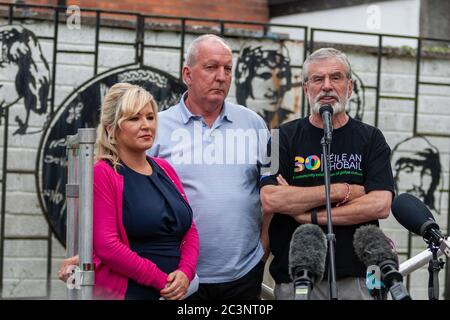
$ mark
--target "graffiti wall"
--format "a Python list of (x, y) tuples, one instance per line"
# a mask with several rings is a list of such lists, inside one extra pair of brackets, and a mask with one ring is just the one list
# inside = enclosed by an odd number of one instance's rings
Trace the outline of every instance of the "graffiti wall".
[(66, 238), (66, 220), (65, 187), (67, 180), (66, 136), (76, 134), (78, 128), (95, 128), (99, 122), (99, 107), (102, 103), (104, 95), (113, 84), (120, 82), (127, 82), (142, 86), (153, 94), (161, 111), (177, 103), (185, 89), (184, 84), (169, 74), (150, 67), (131, 66), (133, 67), (116, 68), (95, 77), (75, 90), (58, 109), (47, 127), (41, 141), (39, 163), (39, 170), (42, 170), (42, 181), (39, 181), (40, 191), (45, 213), (51, 227), (59, 241), (64, 245)]
[[(278, 43), (279, 48), (270, 49), (270, 44), (263, 48), (261, 45), (249, 46), (245, 45), (239, 53), (236, 64), (234, 73), (236, 90), (235, 93), (235, 98), (238, 103), (254, 110), (260, 114), (265, 120), (268, 128), (272, 129), (287, 121), (292, 120), (302, 115), (301, 108), (302, 88), (301, 69), (293, 67), (296, 62), (291, 60), (289, 50), (283, 43)], [(356, 119), (362, 120), (364, 113), (364, 85), (360, 77), (355, 72), (353, 76), (355, 83), (352, 96), (348, 104), (348, 113)], [(301, 46), (300, 42), (296, 46)]]
[[(36, 296), (45, 294), (46, 264), (46, 248), (42, 241), (29, 241), (33, 237), (44, 239), (52, 231), (54, 240), (51, 253), (53, 268), (51, 287), (53, 296), (64, 296), (64, 287), (55, 277), (55, 270), (64, 253), (65, 231), (65, 138), (79, 128), (97, 126), (101, 101), (109, 87), (118, 82), (129, 82), (142, 85), (154, 95), (161, 111), (177, 102), (186, 87), (179, 78), (180, 52), (172, 49), (151, 48), (151, 45), (169, 46), (180, 43), (181, 34), (171, 31), (146, 31), (143, 37), (146, 47), (142, 52), (141, 61), (136, 61), (137, 53), (133, 45), (117, 45), (112, 42), (128, 42), (135, 37), (135, 30), (101, 28), (100, 38), (106, 43), (99, 45), (97, 56), (70, 53), (70, 51), (88, 51), (94, 49), (95, 27), (88, 24), (79, 29), (59, 28), (58, 49), (66, 52), (55, 55), (52, 38), (53, 23), (47, 22), (8, 25), (7, 20), (0, 20), (0, 109), (9, 111), (7, 133), (8, 141), (7, 148), (0, 142), (8, 154), (5, 220), (6, 236), (18, 238), (14, 241), (5, 240), (3, 297)], [(347, 52), (353, 67), (354, 89), (346, 111), (354, 118), (374, 125), (375, 116), (392, 149), (392, 160), (397, 192), (408, 192), (418, 196), (432, 209), (443, 229), (447, 228), (450, 139), (445, 136), (450, 126), (450, 109), (440, 107), (450, 102), (450, 90), (430, 88), (424, 89), (418, 118), (420, 134), (413, 135), (413, 104), (402, 100), (382, 100), (376, 113), (376, 60), (370, 52), (360, 52), (349, 47)], [(233, 38), (228, 39), (233, 49), (233, 84), (229, 94), (229, 100), (243, 105), (257, 112), (266, 121), (268, 128), (276, 128), (280, 124), (307, 114), (309, 109), (303, 96), (301, 68), (304, 56), (303, 42), (292, 40)], [(400, 56), (383, 57), (381, 91), (387, 94), (407, 95), (414, 91), (414, 59)], [(450, 63), (448, 59), (430, 58), (424, 62), (423, 71), (429, 78), (444, 78), (450, 76)], [(391, 218), (382, 223), (400, 251), (406, 252), (408, 234)], [(412, 292), (420, 295), (424, 274), (418, 272), (418, 278), (412, 282)], [(5, 134), (5, 120), (3, 116), (0, 128), (1, 135)], [(187, 34), (185, 38), (186, 47), (195, 35)], [(419, 240), (412, 249), (419, 250), (424, 246)], [(35, 262), (31, 269), (25, 262), (28, 258)], [(96, 58), (98, 71), (94, 69)]]
[(2, 53), (0, 63), (0, 68), (1, 72), (5, 78), (0, 85), (0, 108), (3, 109), (11, 107), (22, 101), (24, 109), (23, 116), (16, 116), (14, 119), (18, 127), (13, 133), (23, 135), (29, 133), (28, 125), (31, 112), (40, 115), (44, 115), (48, 114), (48, 98), (50, 83), (50, 72), (47, 59), (43, 54), (40, 44), (35, 34), (30, 30), (21, 26), (4, 25), (0, 25), (0, 37)]

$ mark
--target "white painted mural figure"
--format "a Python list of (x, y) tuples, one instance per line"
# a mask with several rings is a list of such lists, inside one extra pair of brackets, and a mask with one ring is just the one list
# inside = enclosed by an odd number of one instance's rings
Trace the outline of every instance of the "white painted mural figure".
[[(15, 117), (15, 121), (19, 127), (14, 133), (22, 135), (27, 133), (30, 113), (31, 111), (39, 115), (46, 114), (48, 110), (48, 96), (50, 84), (50, 70), (47, 62), (42, 52), (38, 39), (34, 33), (27, 29), (16, 25), (0, 26), (0, 44), (1, 48), (0, 65), (0, 70), (2, 75), (0, 79), (0, 109), (7, 108), (12, 106), (22, 99), (26, 111), (25, 118), (18, 116)], [(13, 85), (8, 82), (14, 83)]]

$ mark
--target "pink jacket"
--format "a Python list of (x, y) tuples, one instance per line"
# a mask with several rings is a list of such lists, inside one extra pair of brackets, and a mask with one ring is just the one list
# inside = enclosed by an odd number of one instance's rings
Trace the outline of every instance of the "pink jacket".
[[(138, 283), (161, 290), (167, 283), (167, 274), (162, 271), (151, 261), (141, 257), (130, 249), (128, 239), (122, 221), (123, 176), (117, 173), (105, 160), (97, 162), (94, 166), (94, 195), (93, 244), (95, 271), (95, 281), (94, 294), (97, 298), (106, 299), (124, 299), (129, 278)], [(199, 251), (199, 244), (197, 231), (194, 221), (183, 239), (180, 248), (180, 261), (178, 269), (184, 272), (191, 281), (194, 277)], [(179, 179), (174, 170), (165, 159), (152, 158), (163, 170), (172, 181), (185, 200), (187, 200)]]

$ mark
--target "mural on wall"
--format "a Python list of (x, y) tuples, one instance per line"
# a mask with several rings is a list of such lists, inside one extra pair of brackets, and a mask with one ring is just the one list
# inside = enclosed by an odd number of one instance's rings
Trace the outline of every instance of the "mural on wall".
[[(301, 87), (300, 75), (293, 75), (291, 64), (287, 48), (282, 46), (280, 50), (264, 49), (260, 46), (246, 46), (241, 51), (236, 63), (235, 72), (236, 99), (238, 103), (247, 107), (259, 113), (265, 120), (267, 125), (270, 129), (275, 128), (280, 124), (289, 119), (289, 115), (299, 116)], [(349, 100), (347, 109), (347, 113), (357, 120), (363, 120), (365, 103), (365, 94), (364, 85), (361, 79), (357, 74), (353, 73), (354, 87), (352, 96)], [(293, 99), (287, 103), (285, 98), (289, 94), (293, 94)]]
[(37, 170), (41, 170), (40, 182), (38, 183), (41, 203), (48, 222), (59, 241), (64, 245), (66, 238), (66, 214), (65, 187), (67, 179), (66, 136), (75, 134), (79, 128), (96, 127), (99, 121), (100, 107), (107, 90), (114, 84), (120, 82), (127, 82), (142, 86), (154, 95), (159, 107), (159, 111), (166, 109), (177, 103), (185, 89), (184, 84), (169, 74), (154, 68), (133, 66), (114, 69), (101, 74), (85, 83), (68, 96), (55, 113), (40, 142)]
[(348, 101), (347, 108), (346, 112), (353, 118), (360, 121), (363, 121), (365, 105), (365, 88), (361, 78), (354, 72), (352, 72), (353, 86), (353, 93), (351, 97)]
[[(0, 109), (9, 108), (22, 99), (25, 109), (25, 117), (16, 116), (15, 121), (19, 127), (13, 134), (23, 135), (29, 133), (34, 133), (28, 131), (30, 111), (40, 115), (48, 114), (48, 96), (50, 84), (50, 70), (47, 62), (42, 52), (41, 47), (36, 36), (32, 31), (17, 25), (4, 25), (0, 27), (0, 45), (1, 49), (0, 62), (0, 71), (2, 75), (0, 85)], [(7, 86), (7, 82), (13, 82), (13, 90)]]
[(238, 58), (235, 69), (235, 74), (236, 96), (237, 103), (245, 106), (259, 113), (266, 121), (268, 128), (274, 128), (287, 119), (290, 113), (298, 113), (299, 107), (299, 99), (297, 95), (297, 105), (292, 109), (287, 108), (283, 103), (284, 95), (295, 86), (300, 87), (300, 83), (293, 84), (292, 79), (293, 78), (287, 49), (283, 47), (281, 50), (274, 50), (264, 49), (260, 46), (254, 47), (247, 46), (242, 49)]
[[(106, 91), (112, 84), (123, 81), (142, 85), (156, 97), (161, 111), (176, 103), (186, 86), (177, 79), (162, 71), (149, 67), (139, 68), (132, 66), (111, 70), (88, 81), (69, 96), (62, 104), (47, 125), (41, 141), (38, 169), (43, 173), (39, 176), (40, 200), (50, 225), (61, 242), (65, 242), (65, 199), (64, 194), (66, 169), (65, 150), (65, 137), (82, 127), (95, 127), (98, 122), (98, 110)], [(300, 110), (301, 87), (300, 70), (292, 67), (288, 49), (283, 45), (276, 49), (255, 45), (251, 46), (245, 45), (239, 54), (234, 71), (237, 102), (254, 110), (263, 116), (269, 128), (274, 128), (285, 121), (298, 117)], [(24, 109), (14, 120), (18, 127), (12, 134), (21, 135), (35, 133), (29, 130), (29, 121), (31, 112), (40, 115), (48, 115), (49, 111), (48, 97), (51, 82), (49, 65), (44, 56), (37, 37), (33, 32), (19, 25), (2, 25), (0, 29), (0, 109), (9, 108), (22, 101)], [(395, 172), (396, 182), (400, 189), (417, 195), (434, 211), (439, 212), (439, 197), (438, 186), (442, 181), (439, 151), (423, 137), (413, 137), (401, 142), (394, 148), (392, 165)], [(365, 87), (360, 77), (353, 72), (354, 85), (353, 94), (348, 104), (347, 112), (355, 119), (363, 120), (365, 107)], [(408, 187), (405, 182), (412, 180), (401, 178), (410, 171), (419, 170), (418, 177), (421, 181), (415, 181)], [(403, 157), (397, 159), (395, 154), (397, 150)], [(410, 155), (406, 155), (402, 150), (408, 150)], [(417, 150), (419, 145), (423, 145), (423, 149)]]
[(391, 162), (394, 175), (396, 194), (405, 192), (414, 195), (420, 199), (435, 213), (440, 214), (441, 207), (440, 202), (442, 194), (438, 187), (443, 182), (442, 175), (442, 170), (439, 150), (428, 141), (428, 139), (422, 136), (410, 137), (402, 141), (395, 146), (392, 151)]
[[(89, 127), (96, 127), (99, 119), (99, 109), (106, 91), (116, 82), (128, 82), (143, 86), (153, 94), (158, 102), (159, 110), (164, 110), (177, 103), (181, 95), (185, 90), (185, 85), (173, 76), (154, 68), (148, 67), (139, 68), (135, 66), (121, 67), (106, 72), (88, 81), (73, 92), (61, 105), (56, 111), (44, 133), (40, 143), (37, 168), (41, 173), (38, 184), (41, 204), (49, 224), (60, 242), (64, 244), (66, 235), (66, 217), (65, 190), (67, 172), (66, 147), (66, 137), (76, 133), (78, 128)], [(235, 71), (236, 85), (236, 97), (239, 103), (256, 110), (264, 117), (269, 127), (274, 128), (287, 119), (289, 115), (295, 115), (299, 113), (299, 101), (300, 93), (293, 93), (297, 97), (295, 107), (289, 110), (283, 102), (286, 94), (296, 89), (301, 90), (301, 82), (295, 82), (291, 69), (290, 60), (285, 49), (284, 54), (276, 50), (264, 50), (259, 46), (254, 48), (246, 47), (242, 50), (241, 55), (238, 59)], [(349, 110), (355, 118), (362, 119), (364, 100), (362, 83), (355, 74), (355, 93), (349, 103)]]

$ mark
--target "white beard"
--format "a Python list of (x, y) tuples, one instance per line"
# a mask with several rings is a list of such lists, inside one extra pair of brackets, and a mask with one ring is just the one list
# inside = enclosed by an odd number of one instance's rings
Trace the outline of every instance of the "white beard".
[[(348, 100), (347, 98), (348, 92), (345, 92), (345, 97), (341, 99), (338, 97), (339, 100), (332, 104), (333, 112), (335, 114), (345, 112)], [(325, 104), (319, 103), (321, 102), (317, 101), (325, 95), (318, 95), (313, 103), (311, 103), (311, 98), (308, 93), (308, 99), (312, 108), (312, 113), (317, 114), (319, 114), (320, 107), (324, 105)]]
[[(333, 113), (336, 114), (346, 111), (347, 100), (345, 101), (339, 102), (335, 102), (333, 105), (332, 103)], [(315, 102), (312, 107), (312, 112), (318, 114), (319, 114), (320, 107), (321, 108), (324, 105), (319, 102)]]

